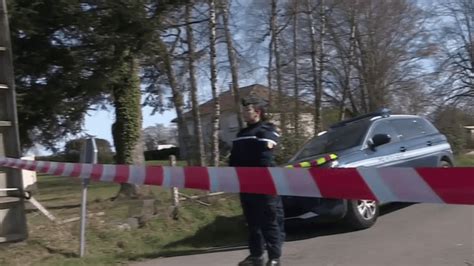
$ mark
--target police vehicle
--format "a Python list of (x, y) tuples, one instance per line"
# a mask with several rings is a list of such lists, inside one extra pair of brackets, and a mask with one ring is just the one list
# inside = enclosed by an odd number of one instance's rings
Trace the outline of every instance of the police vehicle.
[[(338, 158), (330, 161), (318, 167), (384, 167), (388, 166), (397, 167), (451, 167), (454, 163), (452, 149), (445, 136), (438, 131), (428, 120), (419, 116), (409, 115), (391, 115), (390, 109), (382, 109), (381, 111), (361, 116), (332, 125), (328, 130), (318, 134), (304, 145), (288, 163), (292, 165), (321, 158), (336, 157)], [(353, 229), (364, 229), (372, 226), (376, 221), (379, 214), (379, 202), (368, 200), (355, 200), (295, 197), (284, 196), (283, 201), (286, 220), (308, 220), (325, 221), (342, 220)]]

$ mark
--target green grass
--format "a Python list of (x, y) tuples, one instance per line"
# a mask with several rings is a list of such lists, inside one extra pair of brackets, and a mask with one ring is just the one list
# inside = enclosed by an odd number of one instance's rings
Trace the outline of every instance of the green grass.
[[(149, 165), (158, 165), (169, 166), (170, 164), (170, 162), (165, 160), (152, 160), (150, 161), (146, 161), (146, 164)], [(185, 166), (187, 165), (185, 161), (177, 161), (176, 164), (176, 166)]]
[(456, 157), (456, 166), (473, 166), (474, 168), (474, 155), (461, 155)]
[[(27, 212), (29, 238), (24, 242), (0, 245), (0, 265), (116, 265), (134, 260), (200, 252), (218, 247), (242, 244), (245, 240), (246, 234), (238, 198), (234, 193), (202, 200), (212, 204), (207, 207), (191, 201), (182, 201), (179, 210), (179, 219), (175, 220), (170, 217), (171, 195), (170, 190), (159, 187), (151, 187), (156, 202), (154, 218), (141, 228), (125, 231), (118, 229), (119, 225), (126, 223), (127, 218), (140, 212), (142, 201), (130, 200), (110, 201), (120, 187), (116, 184), (92, 182), (88, 190), (88, 213), (105, 213), (101, 216), (88, 217), (87, 236), (87, 257), (78, 259), (79, 239), (79, 221), (60, 225), (55, 224), (31, 207)], [(39, 192), (33, 196), (60, 220), (80, 216), (81, 185), (79, 179), (51, 176), (38, 176)], [(201, 195), (206, 192), (191, 190), (182, 190), (181, 192), (192, 195)], [(153, 163), (166, 165), (163, 161)]]

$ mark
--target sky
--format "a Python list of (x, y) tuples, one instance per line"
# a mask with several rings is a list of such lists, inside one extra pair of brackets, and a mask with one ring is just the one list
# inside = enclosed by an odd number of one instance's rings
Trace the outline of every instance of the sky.
[[(111, 127), (114, 122), (115, 118), (114, 110), (111, 107), (109, 111), (105, 110), (92, 111), (86, 115), (83, 130), (79, 136), (70, 136), (69, 139), (73, 139), (77, 138), (81, 135), (86, 134), (99, 138), (108, 140), (113, 146), (113, 142), (111, 130)], [(162, 124), (166, 126), (171, 125), (171, 120), (176, 117), (174, 110), (164, 112), (163, 114), (156, 113), (158, 114), (151, 115), (151, 108), (147, 107), (143, 107), (143, 123), (142, 128), (144, 128), (158, 124)], [(25, 155), (32, 155), (37, 156), (52, 155), (51, 151), (46, 149), (38, 143), (35, 147), (25, 152)], [(61, 151), (66, 141), (61, 141), (57, 146)]]
[[(96, 137), (108, 140), (113, 145), (111, 127), (115, 119), (114, 111), (111, 107), (109, 111), (103, 110), (94, 111), (86, 115), (84, 128), (83, 132)], [(158, 124), (163, 124), (167, 126), (172, 122), (170, 121), (176, 117), (174, 110), (167, 111), (162, 114), (157, 113), (152, 116), (151, 113), (152, 109), (149, 107), (142, 108), (143, 116), (143, 123), (142, 127), (144, 128)]]

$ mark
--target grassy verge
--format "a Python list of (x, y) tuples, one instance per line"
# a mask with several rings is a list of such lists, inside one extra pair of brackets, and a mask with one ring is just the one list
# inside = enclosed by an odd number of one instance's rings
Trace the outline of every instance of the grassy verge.
[[(170, 162), (165, 160), (154, 160), (150, 161), (146, 161), (147, 165), (158, 165), (169, 166), (170, 164)], [(186, 162), (184, 161), (177, 161), (176, 164), (178, 166), (185, 166), (186, 164)]]
[(474, 166), (474, 155), (461, 155), (456, 158), (456, 166)]
[[(93, 182), (88, 191), (88, 212), (95, 215), (88, 218), (87, 237), (87, 256), (81, 259), (77, 257), (79, 246), (79, 221), (72, 222), (59, 225), (52, 222), (30, 206), (27, 211), (29, 238), (24, 242), (0, 245), (0, 265), (114, 265), (140, 259), (191, 253), (224, 246), (241, 244), (245, 239), (245, 229), (237, 196), (232, 194), (202, 200), (212, 204), (208, 207), (192, 201), (183, 201), (179, 211), (179, 220), (170, 219), (171, 194), (169, 190), (158, 187), (151, 187), (156, 201), (154, 219), (136, 229), (130, 229), (125, 226), (129, 217), (137, 213), (143, 205), (142, 201), (132, 200), (110, 201), (120, 187), (114, 184)], [(81, 183), (78, 179), (51, 176), (39, 176), (38, 184), (39, 190), (35, 197), (41, 203), (55, 216), (60, 220), (78, 217), (80, 213)], [(203, 194), (203, 192), (188, 190), (182, 190), (187, 194)], [(153, 164), (169, 165), (169, 162), (153, 162)]]

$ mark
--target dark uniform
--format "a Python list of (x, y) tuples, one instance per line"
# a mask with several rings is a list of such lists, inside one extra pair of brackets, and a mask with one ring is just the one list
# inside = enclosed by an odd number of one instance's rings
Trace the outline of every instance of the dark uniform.
[[(241, 193), (240, 198), (244, 214), (248, 224), (249, 230), (249, 248), (252, 257), (259, 257), (263, 255), (266, 247), (268, 254), (270, 260), (280, 258), (282, 244), (285, 238), (283, 223), (283, 208), (280, 196), (274, 195), (268, 195)], [(273, 147), (278, 143), (279, 136), (273, 124), (261, 121), (250, 125), (239, 132), (233, 143), (230, 159), (230, 166), (261, 167), (275, 166), (273, 151)], [(256, 175), (255, 178), (260, 178)]]

